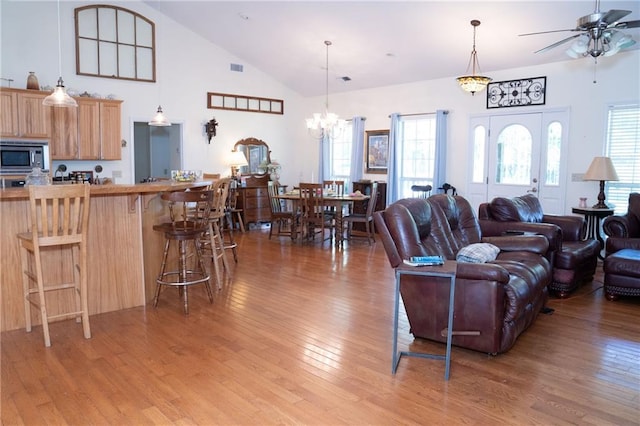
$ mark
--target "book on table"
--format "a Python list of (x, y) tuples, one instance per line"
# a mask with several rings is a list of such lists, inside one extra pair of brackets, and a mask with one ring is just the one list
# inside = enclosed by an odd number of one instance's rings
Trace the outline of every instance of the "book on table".
[(412, 256), (409, 260), (405, 259), (402, 262), (410, 266), (435, 266), (444, 264), (444, 260), (442, 256), (436, 255), (430, 256)]

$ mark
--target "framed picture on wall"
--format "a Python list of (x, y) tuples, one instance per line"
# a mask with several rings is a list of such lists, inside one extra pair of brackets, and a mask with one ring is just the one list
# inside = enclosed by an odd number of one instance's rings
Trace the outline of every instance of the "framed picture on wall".
[(366, 158), (366, 169), (367, 173), (379, 173), (383, 174), (387, 172), (389, 153), (389, 130), (373, 130), (365, 132), (365, 140), (366, 148), (365, 152)]

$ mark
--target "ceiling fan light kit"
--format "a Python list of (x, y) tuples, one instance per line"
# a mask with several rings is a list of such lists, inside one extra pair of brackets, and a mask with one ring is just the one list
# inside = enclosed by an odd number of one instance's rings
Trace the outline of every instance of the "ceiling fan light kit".
[(590, 56), (596, 59), (601, 56), (611, 56), (626, 48), (632, 46), (636, 43), (631, 36), (624, 34), (621, 30), (640, 27), (640, 20), (621, 22), (618, 21), (632, 12), (627, 10), (610, 10), (606, 12), (600, 12), (600, 1), (596, 0), (595, 11), (591, 14), (578, 18), (575, 29), (558, 30), (521, 34), (521, 36), (570, 31), (580, 33), (568, 37), (539, 50), (534, 53), (545, 52), (573, 40), (571, 46), (566, 50), (566, 54), (573, 58), (578, 58)]
[(480, 72), (479, 62), (477, 58), (476, 43), (476, 28), (482, 23), (478, 20), (473, 20), (469, 23), (473, 26), (473, 46), (469, 63), (467, 70), (467, 74), (471, 68), (472, 74), (459, 77), (456, 79), (458, 83), (463, 90), (472, 94), (472, 96), (477, 92), (481, 91), (486, 88), (488, 84), (493, 80), (489, 77), (476, 74), (476, 71)]

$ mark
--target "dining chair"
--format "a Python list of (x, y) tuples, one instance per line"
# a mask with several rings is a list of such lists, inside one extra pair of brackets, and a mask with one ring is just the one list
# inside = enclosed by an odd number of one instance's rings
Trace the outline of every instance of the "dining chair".
[(323, 187), (325, 191), (330, 191), (334, 193), (335, 195), (339, 195), (341, 196), (345, 194), (345, 184), (344, 180), (324, 180), (323, 183)]
[(414, 198), (427, 198), (430, 196), (432, 189), (432, 185), (413, 185), (412, 184), (411, 189), (413, 191), (414, 195), (418, 195)]
[(293, 210), (289, 210), (284, 207), (282, 200), (277, 198), (278, 192), (278, 186), (272, 181), (268, 181), (268, 194), (270, 203), (271, 213), (270, 229), (269, 234), (269, 240), (272, 236), (274, 227), (278, 227), (276, 236), (286, 235), (290, 236), (292, 240), (295, 240), (298, 218), (298, 212)]
[(323, 184), (319, 183), (300, 183), (299, 187), (300, 195), (301, 223), (302, 231), (306, 233), (306, 238), (313, 240), (316, 234), (320, 234), (324, 242), (325, 228), (331, 228), (333, 220), (331, 215), (326, 214), (324, 207), (323, 192)]
[(349, 241), (352, 237), (353, 222), (364, 223), (365, 225), (367, 241), (370, 244), (375, 241), (375, 226), (373, 218), (373, 213), (374, 213), (378, 195), (377, 182), (373, 182), (371, 188), (371, 192), (370, 199), (366, 201), (368, 203), (364, 214), (353, 213), (343, 218), (344, 221), (347, 225), (347, 238)]
[(227, 212), (227, 219), (228, 225), (231, 229), (231, 233), (235, 228), (237, 222), (239, 229), (241, 233), (245, 233), (245, 228), (242, 216), (243, 209), (237, 207), (237, 201), (239, 196), (238, 189), (238, 182), (235, 180), (231, 180), (228, 194), (226, 210)]
[[(345, 193), (345, 184), (344, 180), (323, 180), (323, 188), (325, 192), (330, 195), (339, 196), (343, 196)], [(327, 215), (331, 216), (332, 221), (331, 225), (331, 229), (332, 235), (336, 230), (336, 226), (335, 219), (337, 214), (336, 210), (337, 206), (325, 206), (324, 210)], [(342, 213), (345, 214), (344, 210)]]

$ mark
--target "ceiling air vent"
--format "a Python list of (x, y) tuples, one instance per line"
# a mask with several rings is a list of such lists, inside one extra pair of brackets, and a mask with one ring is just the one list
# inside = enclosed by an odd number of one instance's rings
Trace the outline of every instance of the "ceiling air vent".
[(243, 72), (243, 65), (239, 64), (230, 63), (230, 70), (233, 71), (239, 72)]

